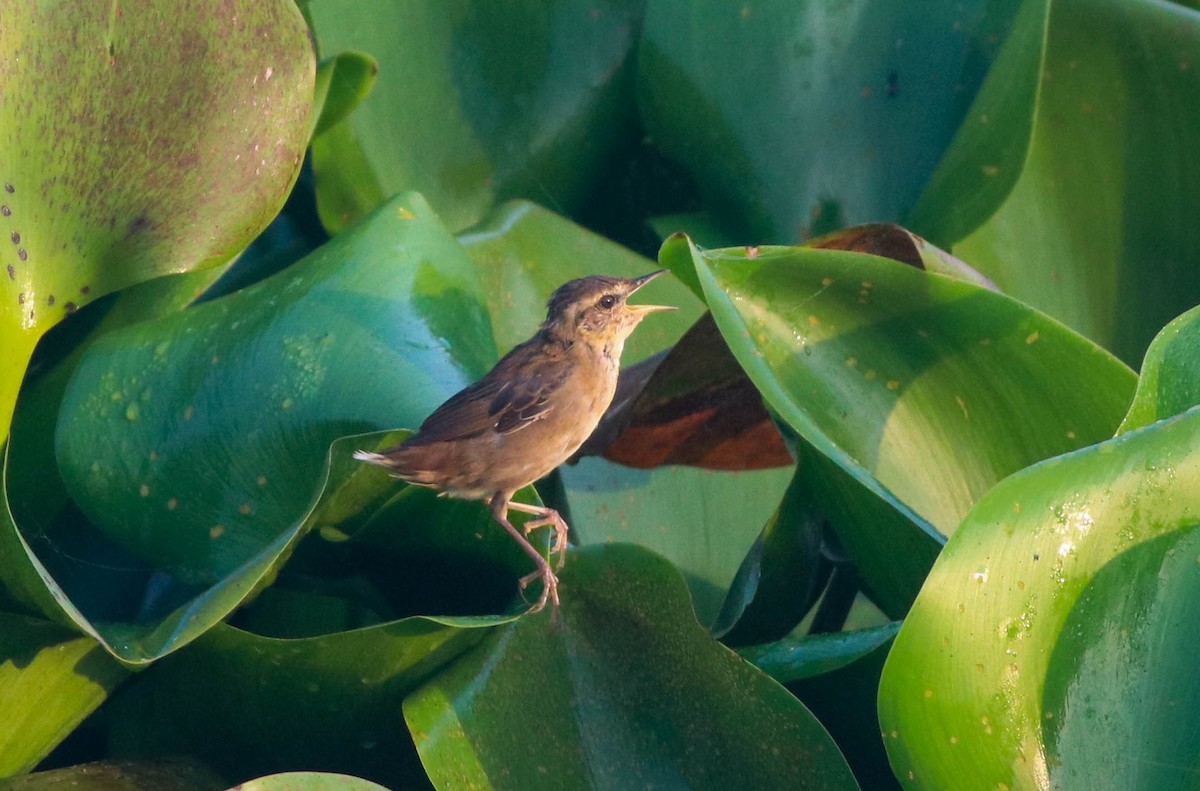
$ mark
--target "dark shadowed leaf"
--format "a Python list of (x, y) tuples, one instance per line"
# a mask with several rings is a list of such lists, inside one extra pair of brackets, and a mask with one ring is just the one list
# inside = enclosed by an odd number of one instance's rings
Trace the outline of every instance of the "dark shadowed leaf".
[(476, 224), (501, 199), (521, 196), (568, 207), (579, 204), (614, 148), (633, 134), (633, 105), (628, 61), (635, 40), (638, 3), (624, 0), (531, 2), (495, 6), (458, 0), (395, 4), (365, 4), (350, 0), (314, 0), (306, 5), (320, 54), (362, 49), (379, 59), (379, 78), (374, 92), (353, 115), (314, 139), (313, 151), (319, 209), (324, 225), (334, 233), (361, 219), (387, 197), (403, 190), (422, 191), (450, 229), (457, 230)]
[(748, 243), (792, 243), (847, 225), (879, 220), (898, 220), (909, 211), (956, 131), (1011, 21), (1016, 0), (928, 5), (856, 0), (831, 9), (823, 0), (769, 0), (751, 3), (654, 1), (648, 3), (638, 64), (638, 90), (643, 119), (656, 146), (686, 167), (700, 187), (707, 208), (726, 226), (737, 225)]
[(707, 788), (857, 788), (846, 764), (819, 723), (784, 689), (711, 639), (691, 616), (686, 590), (677, 572), (662, 559), (635, 546), (590, 547), (574, 554), (564, 573), (562, 623), (554, 628), (546, 618), (528, 618), (493, 631), (481, 644), (415, 692), (405, 701), (405, 715), (431, 779), (441, 786), (527, 789), (668, 787)]

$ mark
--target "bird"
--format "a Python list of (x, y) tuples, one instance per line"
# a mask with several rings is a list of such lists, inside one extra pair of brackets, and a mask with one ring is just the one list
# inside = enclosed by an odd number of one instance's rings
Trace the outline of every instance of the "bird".
[[(541, 595), (527, 613), (538, 613), (550, 602), (552, 623), (559, 610), (558, 575), (565, 561), (570, 528), (556, 509), (512, 501), (516, 491), (544, 477), (574, 454), (594, 430), (614, 397), (624, 343), (643, 318), (656, 311), (674, 310), (674, 306), (628, 304), (629, 296), (665, 272), (665, 268), (636, 278), (594, 275), (572, 280), (558, 287), (548, 300), (546, 318), (532, 338), (514, 347), (486, 375), (451, 397), (427, 417), (414, 434), (396, 446), (377, 451), (357, 450), (353, 458), (386, 468), (389, 474), (410, 484), (436, 489), (440, 496), (484, 502), (493, 517), (534, 561), (536, 570), (518, 580), (520, 592), (541, 579)], [(555, 530), (549, 556), (558, 558), (554, 567), (526, 538), (532, 530), (549, 526)], [(534, 516), (520, 531), (508, 519), (510, 509)]]

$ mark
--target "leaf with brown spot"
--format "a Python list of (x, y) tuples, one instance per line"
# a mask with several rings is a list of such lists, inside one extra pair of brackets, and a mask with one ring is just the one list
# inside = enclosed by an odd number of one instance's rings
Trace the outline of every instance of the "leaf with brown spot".
[(0, 434), (7, 433), (17, 390), (35, 345), (44, 332), (74, 310), (103, 295), (156, 276), (213, 266), (239, 253), (279, 210), (299, 171), (304, 152), (313, 87), (314, 60), (303, 19), (291, 2), (229, 2), (219, 15), (197, 0), (145, 0), (128, 6), (97, 3), (24, 3), (6, 5), (0, 32), (0, 236), (13, 242), (0, 245), (0, 260), (10, 276), (0, 279), (0, 346), (7, 350), (0, 362)]

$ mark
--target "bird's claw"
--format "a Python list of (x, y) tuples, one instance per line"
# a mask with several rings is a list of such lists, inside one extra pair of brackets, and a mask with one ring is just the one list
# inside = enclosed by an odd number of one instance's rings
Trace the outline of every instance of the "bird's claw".
[(521, 578), (518, 582), (519, 587), (522, 592), (532, 583), (540, 579), (543, 583), (543, 590), (538, 600), (527, 610), (528, 614), (535, 614), (543, 610), (548, 601), (551, 603), (551, 622), (556, 619), (559, 607), (558, 584), (558, 577), (550, 568), (548, 563), (535, 571)]
[(561, 570), (565, 563), (566, 552), (569, 545), (569, 528), (560, 515), (552, 511), (550, 515), (528, 521), (524, 524), (523, 531), (527, 537), (531, 531), (542, 527), (553, 526), (554, 530), (554, 540), (549, 553), (551, 557), (557, 556), (555, 571)]

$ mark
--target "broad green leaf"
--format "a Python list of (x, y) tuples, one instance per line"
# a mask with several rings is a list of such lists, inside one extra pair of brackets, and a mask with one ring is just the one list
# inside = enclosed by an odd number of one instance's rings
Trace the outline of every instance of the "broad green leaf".
[(484, 372), (496, 355), (471, 265), (419, 196), (401, 196), (353, 233), (333, 240), (295, 266), (246, 290), (178, 314), (108, 335), (89, 350), (65, 395), (57, 439), (59, 462), (66, 483), (85, 513), (110, 535), (151, 562), (201, 585), (221, 579), (277, 538), (285, 527), (303, 519), (321, 475), (329, 443), (335, 438), (374, 429), (413, 427), (447, 396)]
[(451, 230), (475, 225), (499, 199), (521, 196), (569, 207), (580, 203), (613, 149), (633, 134), (633, 111), (628, 62), (633, 47), (638, 3), (610, 0), (598, 4), (572, 0), (497, 5), (469, 3), (465, 1), (365, 4), (350, 0), (314, 0), (306, 6), (320, 53), (325, 54), (349, 49), (366, 51), (379, 60), (377, 87), (357, 111), (313, 141), (319, 212), (326, 227), (336, 233), (362, 218), (386, 197), (407, 189), (423, 192)]
[(1192, 154), (1200, 140), (1200, 72), (1195, 55), (1200, 47), (1200, 11), (1179, 4), (1140, 0), (1026, 0), (1005, 57), (999, 59), (960, 133), (911, 220), (912, 227), (971, 262), (1012, 295), (1040, 308), (1131, 362), (1138, 359), (1163, 323), (1200, 301), (1200, 280), (1191, 264), (1200, 239), (1192, 208), (1200, 199), (1200, 169)]
[(128, 673), (89, 637), (84, 637), (42, 620), (0, 612), (0, 719), (6, 724), (0, 731), (0, 778), (29, 771), (102, 702)]
[(893, 767), (908, 787), (936, 789), (961, 787), (1169, 789), (1194, 787), (1200, 720), (1190, 702), (1199, 691), (1193, 669), (1198, 642), (1196, 609), (1200, 536), (1196, 531), (1200, 475), (1200, 412), (1194, 410), (1034, 467), (1004, 480), (980, 501), (945, 548), (897, 638), (886, 667), (880, 692), (880, 714)]
[[(860, 485), (912, 524), (898, 529), (872, 520), (842, 520), (838, 531), (870, 582), (892, 578), (898, 548), (911, 543), (936, 547), (939, 533), (950, 534), (977, 499), (1001, 478), (1036, 461), (1110, 437), (1127, 405), (1135, 378), (1128, 369), (1102, 350), (1036, 311), (990, 290), (870, 255), (805, 248), (699, 250), (676, 238), (664, 245), (661, 261), (675, 269), (693, 267), (727, 343), (771, 407), (811, 445)], [(838, 508), (858, 510), (872, 498), (861, 496), (830, 498)], [(807, 474), (837, 475), (814, 466)], [(903, 580), (887, 583), (902, 595)]]
[(1175, 319), (1162, 329), (1148, 348), (1132, 404), (1120, 428), (1120, 433), (1143, 427), (1159, 420), (1179, 414), (1200, 403), (1200, 308), (1194, 308)]
[(122, 695), (112, 713), (112, 738), (116, 754), (139, 756), (182, 752), (200, 757), (229, 777), (286, 771), (300, 766), (367, 777), (395, 788), (410, 788), (413, 775), (421, 772), (400, 710), (404, 697), (426, 678), (484, 637), (489, 629), (513, 620), (511, 616), (444, 619), (412, 618), (362, 628), (295, 639), (277, 639), (221, 624), (196, 642), (153, 668), (132, 695)]
[(740, 227), (748, 242), (791, 243), (853, 223), (899, 219), (909, 211), (957, 129), (994, 56), (996, 38), (1004, 35), (1016, 10), (1015, 0), (930, 5), (858, 0), (832, 8), (822, 0), (761, 0), (756, 3), (652, 1), (647, 6), (638, 63), (638, 91), (643, 120), (655, 145), (691, 172), (711, 213)]
[(4, 243), (4, 274), (0, 275), (0, 341), (6, 350), (0, 368), (0, 431), (6, 434), (19, 384), (35, 343), (47, 329), (95, 298), (157, 275), (206, 267), (228, 259), (248, 243), (278, 210), (298, 172), (303, 157), (315, 66), (302, 18), (290, 1), (233, 2), (220, 14), (210, 13), (204, 3), (149, 0), (131, 9), (97, 3), (17, 4), (6, 9), (0, 37), (0, 230)]
[[(54, 553), (38, 558), (24, 535), (10, 525), (0, 544), (8, 583), (53, 618), (66, 618), (99, 637), (123, 662), (147, 662), (195, 638), (266, 582), (321, 513), (312, 511), (322, 489), (334, 490), (362, 469), (345, 443), (327, 453), (331, 440), (358, 430), (416, 423), (449, 393), (479, 373), (495, 355), (488, 326), (472, 297), (468, 263), (419, 197), (391, 203), (375, 218), (277, 276), (238, 293), (167, 318), (112, 333), (89, 350), (68, 392), (60, 418), (59, 463), (83, 510), (135, 554), (114, 564)], [(100, 573), (109, 564), (132, 586), (133, 602), (102, 602), (113, 582)], [(394, 491), (396, 486), (377, 470), (376, 491)], [(172, 572), (168, 579), (154, 569), (156, 564)], [(67, 570), (71, 589), (59, 586)], [(360, 382), (351, 392), (343, 384)]]
[(563, 572), (561, 624), (553, 628), (546, 618), (527, 618), (493, 631), (478, 647), (422, 686), (405, 701), (405, 716), (432, 781), (441, 787), (548, 789), (604, 787), (771, 788), (857, 788), (846, 764), (818, 722), (783, 688), (712, 640), (693, 619), (682, 580), (669, 563), (644, 550), (624, 544), (576, 551)]

